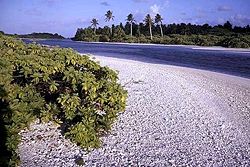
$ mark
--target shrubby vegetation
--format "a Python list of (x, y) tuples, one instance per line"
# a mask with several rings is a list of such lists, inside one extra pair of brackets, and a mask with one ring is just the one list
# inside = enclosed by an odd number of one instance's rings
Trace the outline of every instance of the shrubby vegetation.
[[(127, 16), (125, 27), (121, 22), (119, 25), (112, 25), (112, 27), (105, 26), (102, 28), (98, 27), (98, 20), (94, 18), (91, 22), (91, 26), (87, 28), (78, 28), (76, 34), (73, 40), (82, 41), (89, 41), (112, 42), (145, 43), (168, 44), (198, 45), (203, 46), (215, 46), (232, 47), (249, 48), (250, 38), (250, 29), (249, 25), (244, 27), (233, 26), (228, 20), (224, 25), (217, 25), (213, 27), (207, 24), (201, 25), (195, 25), (182, 23), (180, 24), (171, 24), (167, 25), (162, 23), (163, 19), (159, 13), (153, 19), (148, 13), (146, 16), (143, 23), (136, 23), (132, 13)], [(114, 18), (112, 11), (108, 11), (105, 15), (107, 21), (112, 21)]]
[(56, 33), (55, 34), (47, 33), (32, 33), (30, 34), (18, 35), (19, 38), (33, 38), (48, 39), (64, 39), (64, 37)]
[(0, 34), (4, 35), (3, 34), (7, 36), (11, 36), (21, 38), (30, 38), (45, 39), (65, 39), (64, 37), (56, 33), (55, 34), (49, 33), (37, 33), (25, 34), (21, 35), (15, 34), (14, 35), (10, 34), (4, 34), (4, 32), (2, 31), (0, 31)]
[(224, 38), (221, 42), (220, 40), (220, 45), (223, 46), (233, 48), (250, 48), (250, 38), (249, 34), (248, 36), (243, 36), (239, 34), (235, 34), (237, 35), (227, 36), (229, 37), (224, 37)]
[[(146, 36), (142, 34), (139, 36), (132, 36), (126, 35), (124, 30), (120, 27), (116, 29), (115, 28), (113, 36), (107, 35), (93, 35), (90, 32), (87, 36), (87, 34), (80, 32), (85, 32), (86, 29), (78, 29), (77, 35), (75, 36), (74, 40), (80, 41), (97, 42), (117, 42), (138, 43), (145, 43), (166, 44), (172, 44), (189, 45), (210, 46), (220, 46), (232, 48), (249, 48), (250, 46), (250, 35), (246, 35), (236, 34), (232, 33), (231, 35), (225, 35), (221, 36), (217, 35), (212, 35), (192, 34), (188, 35), (174, 34), (164, 35), (162, 38), (160, 35), (156, 35), (152, 37), (151, 41), (150, 36)], [(88, 30), (91, 32), (90, 27)]]
[(126, 92), (121, 85), (117, 83), (117, 73), (107, 67), (102, 67), (88, 57), (80, 55), (71, 49), (52, 48), (48, 48), (35, 44), (31, 44), (27, 45), (22, 42), (6, 36), (0, 35), (0, 96), (1, 98), (0, 103), (1, 107), (0, 115), (1, 149), (0, 166), (13, 166), (18, 163), (18, 155), (16, 150), (20, 140), (19, 131), (27, 127), (36, 119), (43, 121), (53, 121), (61, 125), (64, 135), (84, 148), (91, 148), (100, 146), (100, 141), (99, 137), (110, 129), (112, 124), (117, 116), (118, 112), (123, 111), (125, 107)]

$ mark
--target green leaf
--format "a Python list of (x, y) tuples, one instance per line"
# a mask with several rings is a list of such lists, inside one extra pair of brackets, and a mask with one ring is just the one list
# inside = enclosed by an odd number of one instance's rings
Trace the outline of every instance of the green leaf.
[(54, 92), (59, 89), (56, 87), (60, 85), (58, 84), (54, 81), (50, 84), (49, 88), (51, 92)]

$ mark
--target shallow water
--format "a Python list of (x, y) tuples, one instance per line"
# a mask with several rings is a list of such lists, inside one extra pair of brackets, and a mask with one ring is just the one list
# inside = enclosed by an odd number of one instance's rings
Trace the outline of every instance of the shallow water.
[[(147, 45), (137, 45), (117, 44), (95, 43), (81, 42), (77, 42), (69, 40), (38, 40), (35, 42), (42, 44), (56, 46), (56, 45), (67, 48), (72, 48), (81, 53), (85, 53), (114, 57), (130, 59), (149, 62), (175, 65), (207, 70), (229, 74), (243, 77), (250, 78), (250, 51), (234, 51), (230, 50), (192, 49), (192, 47), (178, 46)], [(23, 40), (26, 42), (31, 42), (28, 40)]]

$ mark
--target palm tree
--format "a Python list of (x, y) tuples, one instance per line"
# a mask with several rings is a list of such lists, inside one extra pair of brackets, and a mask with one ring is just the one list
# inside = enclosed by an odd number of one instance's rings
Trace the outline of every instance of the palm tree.
[(151, 17), (150, 14), (147, 14), (144, 20), (145, 24), (149, 26), (150, 36), (152, 41), (152, 26), (153, 22)]
[[(109, 10), (108, 10), (106, 14), (105, 15), (106, 18), (105, 19), (106, 22), (112, 20), (114, 20), (113, 12)], [(112, 27), (110, 27), (111, 37), (112, 35)]]
[(155, 23), (160, 25), (161, 35), (163, 37), (162, 22), (163, 19), (160, 14), (157, 14), (155, 17)]
[(130, 26), (131, 32), (131, 38), (132, 36), (132, 26), (135, 21), (135, 20), (133, 16), (134, 15), (130, 13), (127, 17), (128, 18), (125, 20), (129, 22), (131, 27)]
[(97, 25), (99, 25), (99, 24), (97, 19), (93, 18), (91, 22), (91, 27), (95, 28), (94, 29), (94, 34), (96, 34)]

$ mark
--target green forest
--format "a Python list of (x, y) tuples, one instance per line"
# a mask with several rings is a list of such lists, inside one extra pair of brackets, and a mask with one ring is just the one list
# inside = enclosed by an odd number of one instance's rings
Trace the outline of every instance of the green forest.
[(49, 33), (34, 33), (36, 32), (29, 34), (19, 34), (21, 35), (16, 34), (12, 35), (14, 34), (6, 34), (2, 31), (0, 31), (0, 34), (14, 37), (19, 38), (30, 38), (35, 39), (33, 38), (38, 39), (66, 39), (63, 36), (56, 33), (55, 34)]
[[(228, 21), (222, 25), (218, 25), (212, 26), (208, 24), (198, 25), (188, 23), (172, 24), (163, 24), (163, 19), (161, 15), (157, 14), (154, 18), (147, 14), (143, 22), (136, 22), (134, 18), (133, 14), (129, 14), (126, 19), (125, 25), (122, 23), (116, 25), (100, 27), (97, 19), (93, 18), (90, 23), (90, 26), (86, 28), (78, 28), (75, 35), (72, 39), (77, 41), (100, 42), (116, 42), (139, 43), (171, 44), (193, 45), (206, 46), (220, 46), (234, 48), (250, 48), (250, 26), (248, 25), (244, 27), (234, 26)], [(105, 15), (105, 22), (112, 22), (115, 18), (112, 11), (109, 10)]]
[(18, 35), (19, 38), (34, 38), (49, 39), (64, 39), (64, 37), (56, 33), (55, 34), (47, 33), (32, 33), (30, 34)]

